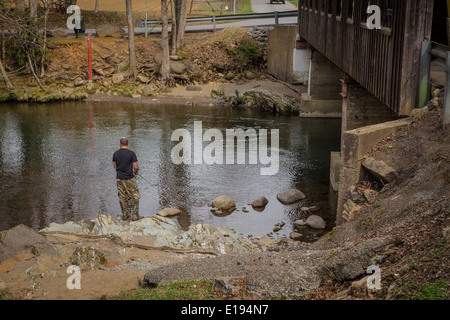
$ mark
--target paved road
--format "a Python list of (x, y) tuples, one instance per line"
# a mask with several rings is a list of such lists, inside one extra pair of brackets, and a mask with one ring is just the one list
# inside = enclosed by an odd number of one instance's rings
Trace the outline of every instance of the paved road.
[[(297, 9), (294, 5), (286, 1), (286, 4), (278, 3), (270, 4), (270, 0), (251, 0), (252, 10), (256, 13), (275, 12), (288, 11)], [(216, 30), (218, 30), (233, 26), (238, 27), (268, 26), (276, 24), (274, 19), (255, 19), (253, 20), (245, 20), (229, 23), (216, 24)], [(188, 24), (186, 28), (186, 32), (192, 32), (213, 31), (213, 25), (190, 25)], [(289, 18), (279, 18), (279, 24), (297, 24), (297, 17), (291, 17)], [(148, 28), (148, 34), (160, 33), (161, 29), (159, 26), (154, 28)], [(145, 34), (145, 28), (135, 28), (135, 34), (140, 35)], [(90, 33), (94, 34), (96, 33), (95, 29), (86, 29), (86, 35)], [(125, 32), (128, 32), (127, 28), (124, 28)], [(73, 33), (71, 30), (69, 33)]]
[(251, 0), (252, 10), (256, 13), (261, 13), (272, 12), (279, 11), (277, 12), (295, 10), (298, 9), (292, 4), (286, 0), (286, 4), (278, 3), (270, 4), (270, 0)]

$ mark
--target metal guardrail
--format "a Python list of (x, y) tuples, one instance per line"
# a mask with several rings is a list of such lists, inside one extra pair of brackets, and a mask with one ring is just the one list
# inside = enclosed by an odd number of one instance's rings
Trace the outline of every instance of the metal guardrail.
[[(201, 17), (197, 17), (187, 18), (187, 23), (213, 23), (215, 27), (216, 22), (227, 21), (234, 21), (254, 19), (269, 19), (273, 18), (275, 22), (275, 26), (279, 24), (279, 18), (292, 17), (298, 16), (298, 10), (293, 10), (291, 11), (274, 12), (262, 13), (251, 14), (229, 15), (217, 16)], [(136, 27), (155, 26), (162, 24), (161, 20), (147, 20), (137, 19), (136, 23)], [(169, 18), (169, 24), (171, 24), (171, 20)]]

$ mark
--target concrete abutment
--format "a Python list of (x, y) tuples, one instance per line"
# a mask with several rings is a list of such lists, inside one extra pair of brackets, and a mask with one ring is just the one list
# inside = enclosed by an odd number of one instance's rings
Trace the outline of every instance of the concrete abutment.
[[(408, 119), (399, 119), (398, 115), (383, 103), (360, 84), (343, 71), (325, 56), (302, 39), (294, 39), (294, 30), (286, 27), (276, 27), (272, 32), (269, 39), (269, 52), (268, 61), (269, 71), (274, 75), (278, 73), (291, 75), (290, 82), (294, 82), (292, 77), (294, 66), (302, 66), (303, 72), (304, 85), (308, 85), (308, 91), (302, 95), (300, 117), (332, 118), (342, 118), (341, 145), (341, 152), (332, 152), (330, 164), (330, 186), (337, 194), (337, 212), (336, 220), (337, 224), (345, 223), (344, 210), (349, 188), (359, 182), (362, 177), (361, 163), (369, 150), (387, 136), (396, 130), (408, 124)], [(284, 59), (283, 50), (287, 50), (287, 60)], [(305, 74), (305, 65), (309, 65), (309, 71)], [(286, 49), (285, 43), (291, 43)], [(280, 45), (280, 41), (285, 44)]]

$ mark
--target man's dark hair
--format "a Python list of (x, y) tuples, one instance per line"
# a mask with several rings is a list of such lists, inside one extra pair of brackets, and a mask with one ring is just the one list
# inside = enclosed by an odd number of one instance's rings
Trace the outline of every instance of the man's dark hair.
[(128, 139), (126, 138), (121, 138), (120, 140), (120, 144), (123, 146), (128, 146)]

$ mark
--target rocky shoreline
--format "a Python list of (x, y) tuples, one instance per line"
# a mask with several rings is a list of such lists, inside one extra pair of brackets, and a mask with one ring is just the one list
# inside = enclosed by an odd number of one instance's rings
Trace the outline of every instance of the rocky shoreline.
[[(150, 287), (180, 279), (210, 279), (225, 283), (230, 279), (240, 279), (241, 290), (257, 298), (275, 299), (411, 299), (426, 285), (442, 281), (447, 284), (444, 289), (448, 298), (450, 278), (448, 250), (450, 245), (450, 191), (449, 187), (450, 157), (449, 129), (442, 128), (442, 97), (437, 95), (429, 107), (414, 113), (408, 126), (387, 137), (367, 154), (365, 166), (382, 160), (395, 170), (393, 178), (380, 183), (374, 183), (373, 176), (349, 189), (345, 211), (346, 221), (312, 244), (296, 241), (296, 234), (291, 234), (291, 239), (272, 240), (266, 237), (251, 239), (238, 237), (232, 230), (206, 225), (191, 226), (188, 230), (181, 229), (173, 219), (157, 215), (134, 222), (122, 222), (117, 216), (101, 215), (92, 220), (53, 225), (38, 232), (22, 225), (0, 233), (0, 291), (9, 289), (17, 299), (100, 299), (127, 289), (145, 286)], [(0, 94), (0, 101), (46, 102), (53, 101), (83, 100), (89, 103), (100, 102), (117, 102), (158, 104), (175, 103), (208, 106), (237, 104), (241, 102), (252, 107), (252, 94), (241, 99), (245, 92), (262, 92), (269, 87), (280, 93), (300, 97), (300, 91), (266, 78), (249, 79), (243, 71), (226, 81), (227, 72), (206, 71), (220, 66), (209, 67), (204, 70), (194, 70), (192, 82), (175, 86), (168, 92), (153, 92), (157, 85), (151, 87), (143, 83), (127, 83), (123, 79), (114, 85), (109, 76), (90, 84), (83, 79), (48, 91), (24, 87), (24, 93), (8, 92)], [(83, 290), (70, 290), (66, 287), (67, 267), (74, 263), (83, 266)], [(125, 57), (108, 53), (102, 48), (97, 64), (108, 62), (107, 75), (117, 74), (117, 67)], [(368, 286), (371, 275), (367, 272), (372, 265), (381, 268), (381, 289), (371, 290)], [(296, 225), (322, 228), (324, 223), (312, 215), (309, 220), (296, 221)], [(55, 72), (61, 66), (69, 74), (77, 74), (78, 67), (61, 65), (68, 60), (55, 57)], [(54, 73), (52, 81), (67, 81), (65, 73)], [(197, 54), (195, 65), (202, 65), (203, 54)], [(113, 40), (116, 49), (126, 44), (122, 40)], [(288, 203), (292, 202), (281, 195), (278, 200)], [(212, 91), (219, 94), (219, 100), (211, 97)], [(144, 70), (142, 76), (151, 77), (151, 72)], [(284, 111), (276, 107), (267, 111)], [(216, 204), (215, 211), (225, 209)], [(146, 47), (137, 50), (143, 55)], [(204, 56), (211, 56), (211, 52), (205, 52)]]

